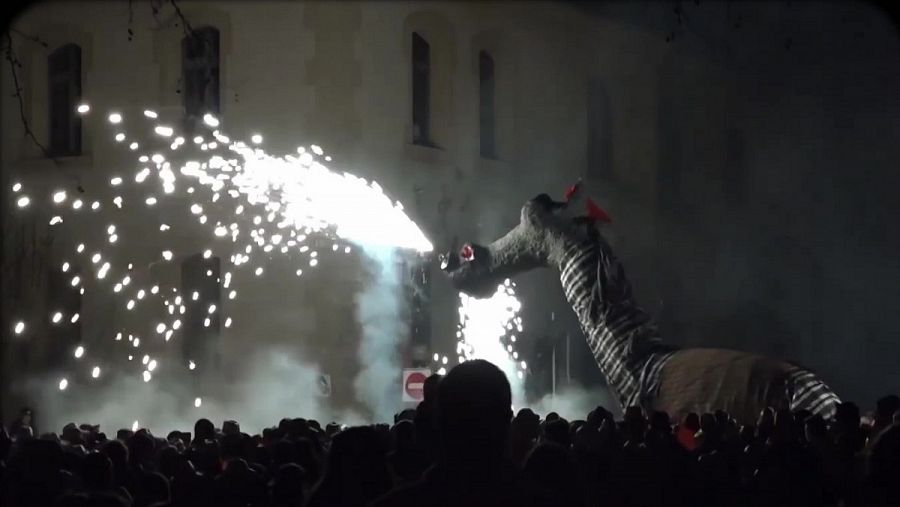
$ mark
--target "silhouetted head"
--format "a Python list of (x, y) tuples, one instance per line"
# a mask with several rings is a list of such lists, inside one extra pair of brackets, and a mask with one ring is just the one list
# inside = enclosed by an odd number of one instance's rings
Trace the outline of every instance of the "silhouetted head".
[(288, 463), (279, 467), (274, 476), (270, 484), (270, 498), (274, 506), (297, 506), (302, 505), (304, 496), (303, 484), (305, 479), (305, 473), (302, 467), (294, 463)]
[(85, 456), (82, 466), (82, 478), (86, 489), (93, 491), (100, 491), (108, 489), (112, 486), (113, 478), (113, 466), (112, 462), (105, 454), (97, 453), (92, 453)]
[(441, 267), (448, 276), (456, 289), (475, 297), (489, 297), (505, 279), (535, 268), (558, 265), (567, 247), (591, 237), (600, 237), (592, 222), (583, 216), (573, 216), (581, 211), (565, 202), (556, 202), (546, 194), (541, 194), (526, 202), (521, 208), (519, 223), (505, 235), (486, 246), (468, 242), (459, 250), (452, 249), (441, 256)]
[(127, 466), (129, 458), (129, 452), (127, 447), (121, 440), (112, 440), (103, 444), (100, 451), (110, 459), (114, 467), (118, 468)]
[(854, 431), (858, 429), (861, 421), (860, 410), (856, 404), (851, 402), (841, 402), (836, 407), (835, 420), (836, 426), (839, 431)]
[(195, 441), (201, 442), (205, 440), (211, 440), (215, 439), (215, 428), (213, 424), (209, 419), (201, 418), (194, 424), (194, 437)]
[(482, 360), (471, 360), (455, 366), (438, 385), (437, 420), (441, 442), (442, 456), (445, 460), (460, 463), (467, 463), (475, 467), (495, 465), (502, 457), (506, 443), (512, 415), (510, 385), (504, 373), (490, 362)]
[(423, 388), (423, 393), (424, 401), (432, 401), (436, 398), (437, 394), (437, 388), (442, 378), (442, 375), (435, 373), (427, 377), (424, 383)]
[(896, 395), (889, 395), (878, 399), (876, 406), (876, 418), (879, 424), (886, 425), (891, 424), (892, 418), (900, 409), (900, 398)]

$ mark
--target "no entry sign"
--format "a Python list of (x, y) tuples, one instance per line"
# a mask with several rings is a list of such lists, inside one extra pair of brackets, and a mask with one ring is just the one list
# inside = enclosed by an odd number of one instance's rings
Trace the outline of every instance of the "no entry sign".
[(430, 369), (403, 369), (402, 392), (402, 401), (407, 402), (421, 402), (424, 398), (424, 385), (425, 381), (431, 374)]

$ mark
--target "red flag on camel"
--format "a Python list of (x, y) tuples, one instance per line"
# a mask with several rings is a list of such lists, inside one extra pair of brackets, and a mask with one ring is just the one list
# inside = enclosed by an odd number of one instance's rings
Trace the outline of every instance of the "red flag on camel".
[[(586, 203), (585, 204), (587, 217), (594, 221), (598, 221), (606, 223), (611, 223), (611, 217), (590, 198), (586, 197)], [(571, 203), (584, 193), (583, 185), (580, 181), (566, 190), (565, 197), (567, 203)]]

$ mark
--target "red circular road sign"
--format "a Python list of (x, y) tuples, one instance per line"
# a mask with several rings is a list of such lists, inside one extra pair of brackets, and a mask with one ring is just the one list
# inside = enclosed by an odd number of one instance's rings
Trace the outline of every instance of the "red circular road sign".
[(413, 372), (408, 375), (405, 383), (404, 388), (408, 396), (412, 398), (420, 401), (424, 399), (424, 384), (426, 379), (426, 375), (420, 372)]

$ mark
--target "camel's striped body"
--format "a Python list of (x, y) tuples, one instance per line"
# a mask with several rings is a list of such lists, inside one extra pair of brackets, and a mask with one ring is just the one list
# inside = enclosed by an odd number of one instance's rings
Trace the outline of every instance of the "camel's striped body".
[(691, 349), (680, 351), (663, 345), (651, 318), (635, 303), (622, 266), (599, 235), (567, 243), (559, 260), (560, 278), (566, 297), (579, 319), (590, 348), (609, 385), (617, 394), (622, 407), (641, 406), (646, 410), (662, 409), (677, 417), (688, 410), (702, 412), (722, 408), (743, 419), (754, 419), (765, 406), (804, 409), (828, 417), (832, 416), (838, 399), (830, 389), (810, 371), (788, 363), (741, 352), (718, 349)]

